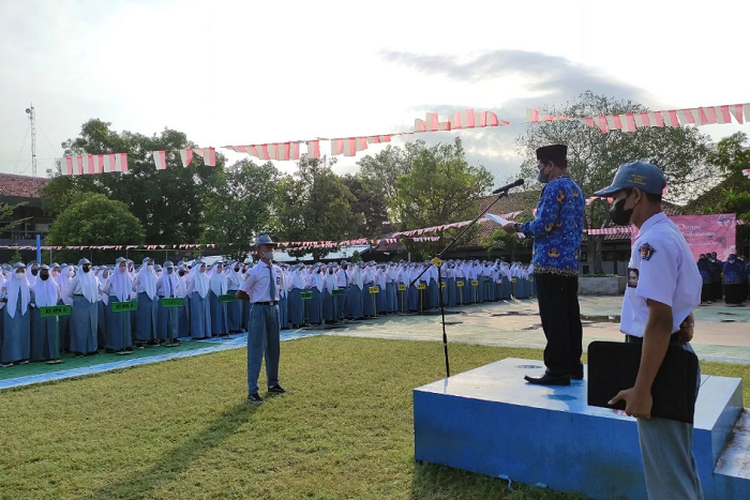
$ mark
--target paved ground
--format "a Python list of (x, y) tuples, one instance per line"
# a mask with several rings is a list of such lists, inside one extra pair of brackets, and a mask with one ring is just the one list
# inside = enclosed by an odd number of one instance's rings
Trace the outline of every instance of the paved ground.
[[(449, 309), (446, 317), (448, 341), (500, 346), (543, 347), (545, 342), (535, 299), (517, 302), (501, 302)], [(731, 307), (723, 305), (700, 306), (696, 313), (696, 330), (693, 346), (701, 359), (745, 363), (750, 363), (750, 307)], [(387, 316), (372, 320), (348, 323), (343, 327), (325, 330), (323, 334), (400, 339), (442, 341), (442, 333), (439, 314), (433, 313), (428, 315)], [(584, 346), (595, 340), (622, 340), (622, 335), (619, 331), (619, 317), (622, 298), (617, 297), (580, 297), (582, 319), (584, 323)]]

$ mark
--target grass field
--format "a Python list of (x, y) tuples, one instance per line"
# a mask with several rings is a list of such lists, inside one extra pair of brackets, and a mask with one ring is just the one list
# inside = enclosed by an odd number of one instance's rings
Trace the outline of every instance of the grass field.
[[(244, 349), (160, 363), (101, 375), (0, 393), (0, 499), (253, 499), (353, 498), (372, 499), (576, 499), (580, 496), (514, 485), (513, 492), (499, 479), (413, 462), (412, 388), (443, 377), (442, 344), (436, 343), (333, 337), (317, 337), (283, 342), (281, 380), (289, 394), (272, 398), (258, 408), (245, 403), (246, 374)], [(540, 359), (541, 351), (451, 344), (452, 372), (457, 373), (509, 356)], [(750, 400), (750, 366), (704, 363), (703, 372), (744, 378), (745, 401)]]

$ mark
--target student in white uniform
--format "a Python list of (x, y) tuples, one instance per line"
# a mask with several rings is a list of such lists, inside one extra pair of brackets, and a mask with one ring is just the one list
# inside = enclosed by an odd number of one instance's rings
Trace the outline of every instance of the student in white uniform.
[(621, 329), (628, 342), (643, 343), (641, 363), (634, 387), (620, 392), (611, 400), (610, 405), (624, 399), (627, 414), (636, 417), (649, 500), (702, 500), (703, 496), (695, 460), (692, 453), (693, 425), (651, 416), (652, 405), (651, 386), (671, 343), (692, 352), (689, 342), (693, 334), (692, 310), (701, 303), (702, 280), (691, 251), (676, 225), (669, 220), (662, 211), (661, 198), (666, 182), (660, 169), (650, 164), (636, 162), (621, 165), (616, 174), (612, 185), (596, 193), (597, 196), (615, 198), (610, 213), (612, 221), (617, 225), (626, 226), (632, 223), (641, 230), (633, 246), (628, 273), (628, 285), (622, 306)]

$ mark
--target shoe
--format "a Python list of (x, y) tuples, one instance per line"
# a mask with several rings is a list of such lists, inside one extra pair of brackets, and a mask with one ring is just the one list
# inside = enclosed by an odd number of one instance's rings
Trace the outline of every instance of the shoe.
[(547, 374), (543, 376), (538, 378), (527, 376), (524, 377), (526, 381), (532, 384), (537, 385), (562, 386), (569, 386), (571, 382), (570, 376), (554, 376)]
[(271, 394), (283, 394), (287, 392), (278, 384), (268, 388), (268, 393)]
[(573, 380), (583, 380), (584, 376), (584, 371), (583, 366), (580, 362), (576, 367), (573, 368), (569, 377)]
[(256, 393), (248, 395), (247, 400), (249, 403), (259, 405), (263, 403), (265, 401)]

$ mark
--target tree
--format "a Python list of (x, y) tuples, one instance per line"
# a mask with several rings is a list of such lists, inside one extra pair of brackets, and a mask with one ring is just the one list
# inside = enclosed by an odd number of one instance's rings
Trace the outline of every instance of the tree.
[[(181, 149), (196, 147), (182, 132), (167, 129), (150, 137), (126, 131), (118, 133), (110, 129), (110, 123), (97, 119), (93, 119), (83, 124), (80, 137), (64, 142), (65, 154), (83, 154), (128, 153), (129, 172), (125, 174), (117, 173), (108, 173), (100, 175), (85, 175), (76, 177), (60, 176), (53, 179), (43, 189), (43, 205), (53, 213), (61, 213), (82, 192), (101, 193), (114, 200), (122, 201), (142, 223), (150, 243), (169, 243), (174, 244), (197, 240), (202, 232), (203, 201), (212, 177), (219, 175), (225, 160), (220, 154), (216, 155), (217, 167), (207, 167), (196, 154), (187, 169), (182, 167), (179, 155), (173, 152)], [(150, 152), (167, 150), (167, 170), (157, 172)]]
[[(723, 179), (718, 185), (702, 196), (690, 202), (686, 207), (686, 213), (714, 214), (719, 213), (737, 213), (737, 218), (750, 223), (750, 179), (744, 176), (742, 171), (750, 168), (750, 146), (746, 134), (739, 132), (719, 140), (710, 156), (710, 161), (719, 168)], [(737, 245), (738, 251), (750, 244), (750, 226), (738, 226), (737, 232), (738, 238)]]
[(15, 204), (0, 204), (0, 236), (4, 233), (12, 231), (15, 228), (27, 221), (31, 219), (31, 217), (21, 218), (14, 218), (13, 216), (16, 210), (17, 209), (26, 205), (26, 202)]
[(360, 167), (359, 177), (370, 180), (372, 184), (372, 191), (382, 197), (386, 203), (388, 209), (391, 205), (397, 190), (396, 182), (399, 177), (410, 173), (413, 159), (420, 151), (426, 147), (424, 141), (419, 140), (405, 144), (403, 148), (389, 145), (374, 156), (367, 155), (357, 162)]
[[(676, 200), (685, 199), (696, 194), (697, 190), (718, 181), (718, 172), (710, 162), (710, 138), (693, 127), (640, 128), (632, 133), (614, 130), (604, 134), (596, 127), (592, 128), (576, 120), (566, 120), (529, 125), (525, 134), (517, 138), (517, 145), (526, 158), (521, 167), (521, 174), (530, 182), (526, 185), (533, 189), (538, 186), (535, 150), (541, 146), (558, 143), (568, 145), (568, 161), (570, 174), (581, 187), (586, 196), (592, 196), (595, 191), (609, 185), (619, 165), (626, 162), (643, 161), (655, 164), (663, 170), (669, 184), (668, 197)], [(649, 111), (646, 107), (631, 101), (621, 101), (587, 91), (579, 96), (576, 101), (560, 106), (549, 106), (544, 109), (545, 114), (575, 118), (614, 114), (634, 113)], [(599, 228), (609, 223), (607, 202), (598, 202), (586, 208), (585, 228)], [(595, 273), (602, 273), (601, 256), (602, 236), (589, 237), (589, 261)]]
[(249, 160), (240, 160), (227, 170), (219, 172), (213, 177), (204, 200), (204, 231), (201, 238), (203, 242), (210, 243), (218, 242), (230, 244), (234, 257), (239, 257), (242, 249), (247, 249), (251, 240), (260, 233), (269, 232), (271, 228), (271, 216), (277, 195), (277, 184), (280, 178), (280, 174), (270, 161), (260, 166)]
[(140, 221), (128, 209), (127, 205), (121, 202), (108, 199), (104, 194), (85, 193), (81, 195), (59, 215), (51, 227), (45, 243), (52, 246), (89, 245), (112, 245), (143, 244), (145, 236), (145, 231)]
[[(402, 230), (440, 225), (472, 218), (477, 215), (478, 202), (488, 191), (493, 184), (493, 176), (482, 166), (473, 167), (467, 163), (460, 139), (456, 138), (453, 144), (438, 144), (432, 147), (428, 147), (421, 143), (412, 157), (410, 173), (399, 176), (396, 181), (397, 191), (391, 201), (391, 208)], [(407, 250), (423, 257), (436, 254), (444, 243), (421, 244), (417, 246), (407, 240)], [(469, 231), (458, 245), (468, 241), (474, 236), (475, 232)], [(453, 230), (450, 235), (459, 233)], [(447, 232), (442, 236), (450, 236)]]
[(343, 183), (350, 191), (356, 200), (351, 205), (353, 213), (362, 215), (364, 222), (358, 229), (358, 235), (372, 237), (381, 235), (383, 232), (383, 224), (388, 221), (388, 213), (386, 200), (380, 187), (375, 179), (360, 174), (354, 175), (348, 174), (341, 179)]
[(491, 235), (483, 240), (482, 244), (487, 250), (487, 255), (490, 259), (494, 250), (501, 250), (510, 257), (510, 261), (515, 261), (516, 251), (527, 245), (527, 239), (519, 239), (517, 234), (508, 233), (500, 229), (496, 229)]
[[(326, 158), (314, 159), (303, 156), (298, 164), (298, 171), (292, 176), (286, 176), (280, 180), (275, 213), (277, 237), (289, 241), (311, 241), (326, 240), (335, 241), (358, 236), (357, 231), (364, 223), (364, 215), (353, 213), (352, 204), (357, 201), (341, 178), (332, 172)], [(312, 253), (317, 260), (328, 253), (331, 249), (313, 249)]]

